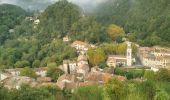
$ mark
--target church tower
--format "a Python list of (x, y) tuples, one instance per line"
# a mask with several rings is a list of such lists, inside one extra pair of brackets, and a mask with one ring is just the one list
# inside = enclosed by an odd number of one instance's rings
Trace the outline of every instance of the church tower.
[(127, 42), (127, 65), (128, 67), (132, 66), (132, 53), (131, 42)]

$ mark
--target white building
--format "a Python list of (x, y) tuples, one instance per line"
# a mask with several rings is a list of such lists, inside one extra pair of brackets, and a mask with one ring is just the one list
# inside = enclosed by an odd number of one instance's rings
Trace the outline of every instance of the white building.
[(69, 42), (71, 40), (68, 36), (64, 36), (66, 37), (63, 37), (63, 42)]
[(76, 49), (78, 53), (82, 54), (86, 54), (86, 52), (87, 52), (89, 48), (95, 48), (97, 46), (90, 44), (89, 44), (85, 42), (80, 41), (76, 41), (74, 42), (70, 45)]
[(38, 25), (40, 22), (39, 18), (38, 20), (37, 18), (34, 22), (35, 25)]
[(47, 67), (42, 67), (40, 68), (35, 68), (34, 70), (36, 74), (37, 75), (41, 77), (45, 77), (47, 72), (48, 67), (47, 69)]
[(89, 65), (87, 59), (88, 58), (84, 55), (80, 55), (77, 60), (78, 61), (65, 60), (64, 59), (63, 64), (60, 68), (67, 74), (73, 74), (77, 73), (85, 75), (85, 74), (89, 72)]
[(156, 71), (160, 69), (161, 68), (167, 68), (168, 65), (169, 67), (170, 63), (170, 51), (168, 50), (166, 50), (162, 48), (157, 48), (153, 47), (153, 48), (146, 47), (142, 47), (140, 48), (139, 49), (139, 54), (138, 54), (143, 65), (146, 66), (151, 67), (152, 70)]

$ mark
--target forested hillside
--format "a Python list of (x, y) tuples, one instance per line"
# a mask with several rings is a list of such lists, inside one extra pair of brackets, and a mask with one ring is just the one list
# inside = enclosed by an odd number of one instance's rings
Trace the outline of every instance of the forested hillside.
[[(1, 24), (0, 29), (2, 29), (1, 35), (0, 35), (2, 39), (1, 38), (2, 43), (0, 46), (0, 68), (14, 68), (35, 67), (44, 67), (48, 66), (52, 64), (56, 66), (60, 65), (64, 59), (72, 58), (72, 59), (76, 57), (76, 53), (75, 49), (70, 47), (70, 46), (65, 44), (61, 39), (61, 38), (56, 37), (57, 33), (52, 33), (52, 31), (57, 32), (57, 29), (55, 29), (55, 28), (57, 22), (62, 23), (61, 19), (63, 15), (61, 15), (59, 19), (55, 20), (55, 16), (53, 20), (51, 21), (55, 23), (45, 23), (51, 19), (47, 17), (46, 17), (44, 12), (42, 16), (44, 16), (45, 20), (41, 19), (42, 23), (44, 22), (43, 26), (39, 25), (42, 27), (35, 28), (35, 25), (33, 21), (25, 18), (26, 16), (25, 17), (26, 12), (20, 8), (12, 5), (0, 5), (0, 7), (3, 7), (3, 9), (0, 9), (0, 13), (6, 12), (10, 12), (7, 14), (3, 14), (2, 18), (1, 16), (2, 22), (2, 26)], [(64, 12), (71, 9), (69, 8), (75, 8), (74, 4), (70, 3), (67, 4), (65, 10), (61, 11), (59, 10), (61, 10), (63, 6), (60, 6), (57, 11), (54, 10), (53, 14), (58, 13), (60, 13), (68, 15), (73, 15), (75, 14), (67, 14), (70, 12)], [(58, 2), (52, 6), (50, 7), (58, 7), (61, 3), (62, 2)], [(68, 24), (66, 23), (70, 22), (69, 17), (65, 16), (67, 17), (67, 21), (63, 23)], [(62, 26), (59, 26), (60, 24), (57, 25), (61, 28), (59, 28), (58, 27), (58, 31), (61, 29), (62, 31)], [(73, 19), (80, 16), (76, 14), (75, 17), (73, 16)], [(13, 31), (9, 33), (9, 29), (13, 29)], [(45, 31), (48, 30), (52, 30), (50, 29), (54, 29), (55, 30), (49, 31)], [(47, 16), (49, 16), (53, 15), (52, 13)], [(42, 34), (46, 32), (46, 35)], [(46, 38), (49, 41), (45, 41)], [(51, 24), (54, 28), (49, 25)], [(54, 9), (50, 9), (49, 9), (50, 11)], [(3, 28), (6, 27), (8, 28)]]
[(152, 46), (155, 45), (169, 45), (170, 41), (170, 27), (169, 29), (170, 23), (170, 1), (168, 0), (108, 0), (108, 1), (103, 4), (102, 4), (96, 9), (96, 13), (93, 15), (97, 16), (98, 20), (99, 21), (104, 24), (107, 25), (111, 23), (114, 23), (121, 26), (125, 29), (126, 33), (131, 33), (129, 36), (130, 40), (140, 43), (142, 45)]
[(22, 8), (12, 5), (6, 4), (2, 4), (4, 5), (0, 5), (0, 44), (2, 44), (6, 39), (10, 38), (10, 34), (9, 30), (14, 28), (14, 26), (18, 25), (21, 21), (24, 17), (25, 19), (26, 13)]

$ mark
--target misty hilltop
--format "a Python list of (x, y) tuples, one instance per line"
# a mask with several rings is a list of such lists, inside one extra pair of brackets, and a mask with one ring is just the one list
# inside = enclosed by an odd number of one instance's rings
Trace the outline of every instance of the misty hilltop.
[[(0, 0), (0, 4), (4, 4), (5, 3), (17, 5), (27, 10), (44, 10), (48, 6), (52, 4), (53, 4), (59, 0)], [(96, 5), (97, 5), (102, 2), (107, 1), (105, 0), (67, 0), (78, 5), (82, 7), (83, 9), (88, 10), (89, 10), (96, 7)]]

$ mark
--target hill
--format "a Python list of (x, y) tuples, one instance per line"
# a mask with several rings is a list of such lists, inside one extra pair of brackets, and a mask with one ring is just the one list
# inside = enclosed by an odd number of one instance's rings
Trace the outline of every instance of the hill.
[(18, 25), (24, 17), (25, 17), (26, 13), (23, 9), (17, 6), (8, 4), (4, 4), (0, 5), (0, 17), (1, 15), (0, 20), (0, 44), (1, 44), (7, 39), (10, 37), (10, 33), (9, 30), (14, 28), (14, 26)]
[(96, 10), (96, 13), (93, 15), (97, 16), (98, 20), (99, 21), (104, 24), (107, 25), (110, 23), (114, 23), (121, 26), (125, 29), (126, 33), (131, 33), (131, 35), (129, 37), (131, 41), (137, 42), (140, 44), (145, 46), (162, 45), (166, 46), (169, 45), (170, 41), (170, 27), (169, 29), (170, 24), (169, 19), (170, 21), (170, 1), (168, 0), (121, 0), (109, 0), (99, 6), (98, 7)]

